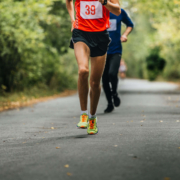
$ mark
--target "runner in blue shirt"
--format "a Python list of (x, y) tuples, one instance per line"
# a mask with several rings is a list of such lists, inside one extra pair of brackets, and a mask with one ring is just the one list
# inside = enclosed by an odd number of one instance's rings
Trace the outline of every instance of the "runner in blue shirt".
[[(117, 107), (120, 105), (120, 99), (117, 92), (118, 78), (117, 76), (120, 64), (120, 62), (122, 54), (122, 46), (121, 42), (127, 42), (127, 37), (132, 30), (134, 25), (130, 18), (128, 16), (124, 9), (121, 9), (121, 13), (119, 16), (113, 15), (115, 14), (110, 13), (110, 27), (108, 30), (112, 41), (111, 42), (108, 49), (106, 63), (103, 75), (102, 77), (103, 87), (108, 103), (108, 104), (107, 108), (103, 111), (106, 113), (112, 112), (114, 110), (114, 106)], [(123, 22), (127, 27), (125, 31), (121, 37), (121, 22)], [(110, 89), (110, 85), (111, 83), (111, 87)]]

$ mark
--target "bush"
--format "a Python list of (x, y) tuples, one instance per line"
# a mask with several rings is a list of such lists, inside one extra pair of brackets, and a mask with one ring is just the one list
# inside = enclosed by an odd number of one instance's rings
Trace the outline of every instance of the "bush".
[(160, 54), (160, 48), (158, 47), (156, 47), (152, 49), (149, 56), (146, 59), (147, 68), (148, 72), (148, 79), (152, 81), (156, 79), (160, 72), (162, 72), (166, 64), (166, 63), (165, 59), (161, 58), (159, 54)]
[[(63, 66), (61, 55), (67, 52), (70, 34), (70, 23), (67, 12), (65, 8), (65, 4), (62, 0), (57, 1), (49, 0), (41, 0), (37, 1), (31, 0), (25, 1), (1, 0), (0, 3), (0, 65), (0, 88), (4, 88), (6, 92), (22, 91), (26, 88), (34, 87), (40, 83), (43, 83), (50, 88), (57, 88), (61, 90), (72, 86), (74, 80), (72, 72), (66, 71), (67, 66)], [(72, 66), (70, 62), (68, 66)]]

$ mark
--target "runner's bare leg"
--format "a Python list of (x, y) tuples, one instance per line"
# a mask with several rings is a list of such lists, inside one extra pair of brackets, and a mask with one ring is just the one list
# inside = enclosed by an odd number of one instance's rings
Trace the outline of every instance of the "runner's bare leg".
[(101, 88), (100, 83), (102, 75), (104, 70), (106, 59), (106, 53), (104, 56), (100, 56), (91, 58), (91, 67), (90, 84), (90, 113), (91, 115), (95, 115), (97, 108), (101, 91)]
[(89, 87), (88, 83), (89, 69), (89, 62), (90, 50), (88, 46), (84, 43), (82, 42), (78, 42), (74, 44), (74, 46), (75, 56), (77, 61), (79, 70), (78, 73), (79, 74), (78, 81), (78, 90), (80, 102), (81, 110), (83, 111), (87, 110), (88, 95)]

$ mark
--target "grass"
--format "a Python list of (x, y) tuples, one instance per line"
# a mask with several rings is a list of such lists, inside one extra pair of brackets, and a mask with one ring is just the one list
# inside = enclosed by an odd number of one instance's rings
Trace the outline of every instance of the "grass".
[(26, 106), (29, 106), (36, 103), (60, 97), (64, 97), (76, 93), (76, 90), (67, 90), (60, 92), (56, 90), (44, 89), (39, 89), (35, 87), (33, 88), (24, 90), (23, 92), (5, 93), (4, 91), (0, 96), (0, 112), (5, 110), (18, 108)]

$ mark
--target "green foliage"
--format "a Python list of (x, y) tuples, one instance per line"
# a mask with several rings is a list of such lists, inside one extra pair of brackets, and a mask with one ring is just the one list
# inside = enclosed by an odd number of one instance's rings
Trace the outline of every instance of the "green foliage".
[(55, 88), (59, 90), (67, 88), (71, 88), (75, 86), (73, 71), (67, 71), (66, 69), (72, 66), (75, 70), (77, 67), (73, 64), (74, 58), (70, 58), (68, 66), (63, 64), (62, 55), (67, 52), (70, 34), (70, 23), (65, 6), (64, 1), (60, 0), (27, 0), (1, 0), (0, 3), (0, 86), (5, 88), (6, 91), (21, 91), (25, 88), (29, 88), (34, 86), (38, 86), (39, 82), (50, 88)]
[(146, 58), (146, 62), (147, 66), (146, 65), (148, 72), (148, 79), (152, 81), (156, 79), (160, 72), (162, 72), (165, 66), (166, 62), (162, 57), (161, 59), (159, 52), (160, 54), (160, 47), (156, 47), (152, 49), (149, 56)]
[[(154, 40), (154, 35), (155, 31), (151, 26), (147, 20), (148, 16), (147, 15), (141, 16), (140, 16), (137, 14), (136, 14), (131, 15), (131, 16), (135, 24), (135, 26), (131, 34), (129, 35), (127, 43), (123, 43), (123, 57), (125, 60), (127, 64), (128, 68), (127, 75), (130, 77), (142, 78), (146, 78), (146, 66), (145, 59), (149, 54), (149, 50), (148, 48), (150, 47)], [(123, 27), (122, 30), (123, 32), (125, 29), (125, 27)]]
[(180, 33), (178, 33), (180, 28), (179, 20), (180, 14), (180, 0), (154, 0), (150, 1), (142, 0), (127, 0), (123, 1), (123, 5), (128, 11), (135, 23), (134, 31), (129, 37), (129, 42), (126, 44), (124, 44), (124, 51), (123, 58), (127, 61), (128, 67), (128, 76), (133, 77), (148, 78), (148, 72), (146, 64), (146, 59), (150, 54), (152, 48), (157, 46), (161, 47), (160, 54), (162, 58), (166, 59), (166, 66), (164, 70), (161, 74), (161, 77), (168, 80), (170, 79), (173, 80), (180, 78), (180, 42)]

